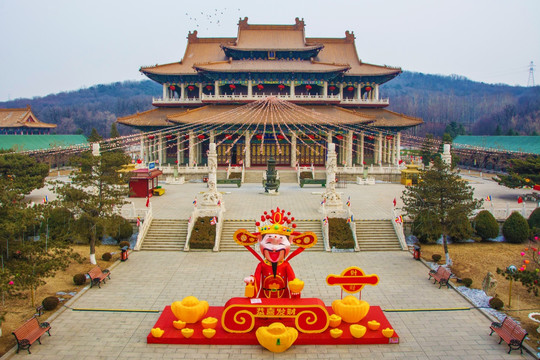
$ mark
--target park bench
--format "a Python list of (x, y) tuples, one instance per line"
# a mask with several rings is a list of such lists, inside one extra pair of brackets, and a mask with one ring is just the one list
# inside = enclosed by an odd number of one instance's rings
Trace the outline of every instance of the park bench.
[(300, 187), (302, 187), (302, 189), (305, 184), (313, 184), (322, 185), (322, 187), (325, 187), (326, 185), (326, 179), (319, 179), (303, 178), (305, 179), (300, 179)]
[(101, 282), (105, 283), (106, 281), (105, 280), (106, 278), (110, 279), (110, 272), (111, 271), (107, 270), (102, 271), (99, 266), (96, 266), (87, 273), (90, 278), (91, 282), (90, 280), (91, 287), (97, 284), (100, 289), (100, 284)]
[(31, 354), (30, 349), (31, 345), (37, 340), (41, 345), (40, 339), (43, 334), (48, 333), (50, 337), (50, 330), (51, 328), (48, 322), (39, 323), (37, 317), (32, 317), (16, 330), (11, 333), (16, 337), (17, 345), (17, 354), (21, 350), (28, 350), (29, 354)]
[(509, 348), (508, 354), (513, 350), (517, 350), (520, 349), (522, 355), (523, 351), (522, 345), (525, 338), (528, 334), (525, 330), (512, 319), (508, 316), (506, 316), (502, 323), (497, 322), (493, 322), (490, 327), (491, 330), (490, 337), (495, 331), (500, 338), (499, 344), (504, 340), (508, 344)]
[(217, 184), (234, 184), (238, 186), (236, 187), (241, 187), (241, 179), (239, 178), (233, 178), (229, 179), (219, 179), (217, 180)]
[(436, 271), (432, 270), (428, 273), (429, 277), (428, 280), (432, 278), (434, 279), (434, 284), (438, 282), (440, 283), (439, 289), (442, 285), (446, 285), (449, 289), (449, 280), (451, 276), (451, 272), (447, 269), (440, 265)]

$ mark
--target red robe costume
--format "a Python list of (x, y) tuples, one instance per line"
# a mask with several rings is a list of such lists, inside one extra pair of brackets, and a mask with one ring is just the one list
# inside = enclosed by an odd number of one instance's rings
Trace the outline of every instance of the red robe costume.
[(295, 275), (293, 270), (288, 261), (281, 262), (277, 267), (276, 275), (274, 278), (271, 262), (266, 260), (260, 262), (256, 268), (254, 276), (255, 280), (254, 284), (256, 297), (273, 298), (289, 298), (290, 296), (288, 286), (288, 282), (295, 279)]

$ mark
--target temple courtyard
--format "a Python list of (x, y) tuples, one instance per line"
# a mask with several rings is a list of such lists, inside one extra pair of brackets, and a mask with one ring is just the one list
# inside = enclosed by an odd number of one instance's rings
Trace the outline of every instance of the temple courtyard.
[[(189, 295), (208, 301), (211, 306), (222, 306), (229, 298), (244, 296), (243, 278), (253, 273), (258, 261), (247, 251), (229, 252), (132, 252), (126, 262), (114, 264), (111, 268), (112, 279), (100, 288), (86, 288), (50, 318), (52, 336), (43, 336), (41, 344), (32, 345), (32, 356), (23, 351), (16, 355), (13, 349), (2, 358), (75, 359), (258, 359), (273, 358), (296, 359), (330, 358), (349, 359), (503, 359), (533, 358), (516, 350), (507, 355), (508, 346), (498, 343), (498, 336), (488, 336), (491, 320), (453, 289), (441, 288), (428, 280), (428, 268), (421, 262), (415, 261), (408, 251), (337, 253), (307, 251), (290, 261), (297, 276), (306, 283), (301, 296), (320, 298), (327, 306), (341, 296), (339, 287), (329, 287), (325, 281), (328, 274), (339, 274), (348, 266), (359, 266), (367, 274), (376, 273), (380, 279), (378, 286), (366, 286), (362, 292), (362, 299), (381, 307), (400, 339), (400, 344), (376, 345), (322, 345), (308, 346), (294, 345), (284, 353), (273, 353), (259, 346), (171, 345), (147, 344), (146, 339), (164, 307)], [(313, 186), (301, 188), (296, 184), (282, 184), (279, 196), (264, 195), (261, 184), (246, 184), (239, 188), (231, 186), (218, 187), (223, 193), (227, 219), (257, 219), (264, 211), (279, 207), (291, 212), (298, 219), (319, 219), (320, 193), (325, 189)], [(349, 184), (339, 189), (345, 202), (350, 195), (351, 207), (356, 219), (391, 219), (392, 201), (396, 197), (399, 206), (403, 185), (378, 183), (374, 185)], [(204, 183), (190, 183), (182, 185), (165, 185), (166, 195), (151, 199), (154, 218), (188, 218), (193, 208), (192, 200), (207, 189)], [(475, 196), (482, 198), (491, 195), (494, 210), (521, 209), (516, 198), (526, 191), (506, 189), (478, 174), (463, 174), (475, 189)], [(146, 199), (135, 199), (136, 208), (144, 207)], [(536, 204), (526, 202), (527, 209), (532, 209)], [(455, 309), (448, 311), (432, 311), (435, 309)], [(42, 193), (31, 194), (39, 199)]]

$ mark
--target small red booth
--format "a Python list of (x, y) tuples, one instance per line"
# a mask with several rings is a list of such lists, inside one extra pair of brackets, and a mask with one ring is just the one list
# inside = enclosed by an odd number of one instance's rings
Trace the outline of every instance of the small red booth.
[(161, 170), (155, 169), (150, 170), (146, 168), (141, 169), (137, 169), (131, 172), (131, 177), (129, 183), (130, 197), (146, 197), (152, 194), (154, 189), (158, 187), (158, 176), (163, 174)]

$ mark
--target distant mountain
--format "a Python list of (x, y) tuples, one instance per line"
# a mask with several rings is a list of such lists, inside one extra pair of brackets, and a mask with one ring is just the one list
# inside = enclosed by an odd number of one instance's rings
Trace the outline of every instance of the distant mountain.
[[(418, 136), (430, 132), (440, 137), (449, 123), (456, 122), (468, 134), (478, 135), (531, 134), (540, 133), (540, 87), (531, 88), (503, 85), (495, 85), (475, 82), (459, 76), (443, 76), (409, 72), (405, 72), (395, 79), (381, 86), (381, 96), (390, 98), (390, 110), (422, 118), (425, 124), (413, 130)], [(82, 133), (89, 135), (92, 128), (96, 128), (101, 135), (108, 137), (111, 125), (116, 118), (151, 109), (152, 96), (159, 97), (162, 93), (162, 86), (150, 80), (119, 82), (29, 99), (19, 99), (0, 103), (0, 108), (13, 108), (31, 106), (33, 111), (41, 121), (58, 124), (57, 133), (67, 134)], [(122, 135), (134, 131), (121, 125), (118, 129)]]

